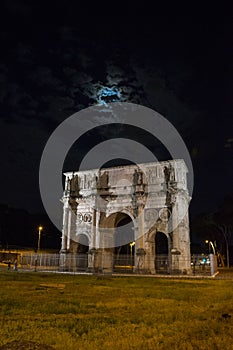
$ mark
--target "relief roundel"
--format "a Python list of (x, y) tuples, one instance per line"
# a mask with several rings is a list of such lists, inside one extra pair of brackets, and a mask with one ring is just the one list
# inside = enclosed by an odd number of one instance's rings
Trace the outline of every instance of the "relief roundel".
[(145, 221), (150, 223), (153, 222), (155, 223), (157, 221), (158, 217), (158, 211), (155, 209), (145, 209)]
[(159, 218), (163, 221), (168, 221), (170, 217), (171, 213), (169, 209), (167, 208), (163, 208), (159, 210)]
[(81, 213), (77, 213), (79, 223), (80, 222), (84, 221), (83, 220), (83, 214)]
[(86, 222), (90, 223), (92, 218), (90, 213), (85, 213), (83, 216), (83, 221)]
[(79, 213), (77, 214), (79, 223), (83, 222), (86, 223), (91, 223), (92, 219), (92, 217), (91, 213)]

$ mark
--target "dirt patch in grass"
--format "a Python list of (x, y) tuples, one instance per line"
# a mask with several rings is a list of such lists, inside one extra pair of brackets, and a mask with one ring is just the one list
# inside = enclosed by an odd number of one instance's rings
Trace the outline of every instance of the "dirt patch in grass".
[(40, 344), (35, 342), (21, 341), (12, 341), (14, 342), (10, 342), (0, 347), (0, 350), (53, 350), (55, 349), (50, 346), (48, 346), (44, 344)]

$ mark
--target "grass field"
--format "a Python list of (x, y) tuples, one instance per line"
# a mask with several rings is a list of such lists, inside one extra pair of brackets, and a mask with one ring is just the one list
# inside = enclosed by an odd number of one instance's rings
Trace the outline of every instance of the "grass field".
[(8, 272), (0, 272), (1, 289), (0, 294), (1, 325), (0, 330), (0, 345), (15, 340), (35, 341), (49, 345), (56, 349), (76, 350), (135, 349), (149, 350), (164, 349), (178, 349), (211, 350), (221, 349), (228, 350), (233, 349), (233, 317), (223, 318), (222, 314), (233, 314), (233, 280), (193, 280), (165, 279), (142, 277), (118, 277), (78, 276), (38, 273)]

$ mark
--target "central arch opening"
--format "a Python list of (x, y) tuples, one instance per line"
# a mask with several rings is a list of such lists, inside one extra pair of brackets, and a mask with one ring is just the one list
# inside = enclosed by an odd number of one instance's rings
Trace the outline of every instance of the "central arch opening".
[(124, 213), (118, 213), (116, 217), (115, 225), (114, 240), (114, 258), (113, 267), (114, 271), (132, 272), (134, 266), (135, 258), (134, 224), (130, 216)]

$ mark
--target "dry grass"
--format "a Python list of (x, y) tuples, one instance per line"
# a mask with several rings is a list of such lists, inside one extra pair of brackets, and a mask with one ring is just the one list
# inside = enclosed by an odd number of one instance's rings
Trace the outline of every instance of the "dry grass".
[(124, 350), (135, 349), (150, 350), (163, 349), (192, 350), (223, 349), (228, 350), (233, 349), (233, 317), (223, 318), (222, 313), (233, 314), (233, 282), (229, 280), (190, 280), (164, 279), (140, 277), (118, 277), (74, 276), (53, 274), (1, 272), (0, 277), (1, 284), (0, 303), (1, 326), (0, 331), (0, 346), (8, 342), (18, 340), (40, 342), (51, 346), (55, 349), (80, 350), (84, 349), (93, 350), (104, 349)]

